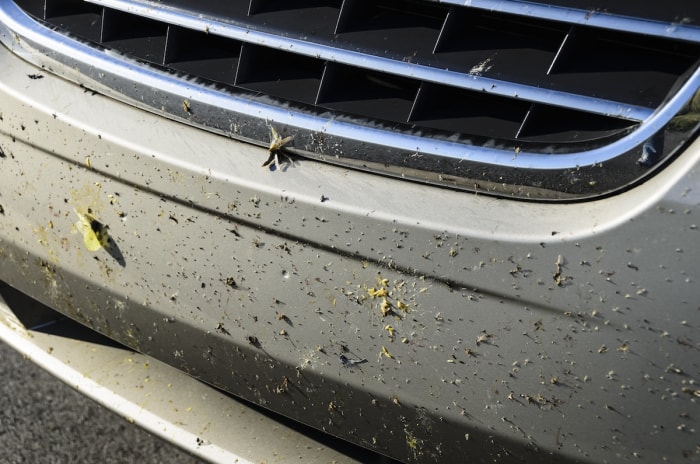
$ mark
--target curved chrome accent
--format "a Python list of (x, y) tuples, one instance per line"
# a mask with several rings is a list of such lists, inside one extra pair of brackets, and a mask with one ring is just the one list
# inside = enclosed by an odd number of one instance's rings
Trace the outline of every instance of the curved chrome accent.
[[(265, 100), (229, 94), (184, 80), (113, 53), (106, 53), (65, 36), (34, 21), (12, 2), (0, 3), (0, 41), (27, 60), (122, 101), (218, 133), (264, 146), (268, 144), (271, 124), (295, 135), (293, 153), (320, 160), (358, 167), (394, 165), (395, 170), (382, 169), (387, 173), (421, 181), (482, 190), (484, 185), (512, 195), (527, 196), (531, 194), (546, 199), (565, 199), (593, 197), (619, 188), (608, 187), (602, 181), (584, 192), (568, 193), (557, 186), (573, 176), (583, 177), (587, 168), (593, 174), (604, 163), (614, 160), (624, 153), (633, 153), (667, 125), (671, 118), (683, 108), (700, 86), (699, 68), (666, 104), (639, 125), (638, 129), (605, 147), (576, 153), (555, 155), (508, 150), (426, 138), (290, 110)], [(488, 181), (474, 176), (490, 167), (497, 170), (530, 169), (548, 176), (539, 178), (533, 174), (533, 186), (515, 185), (511, 190), (497, 181)], [(419, 163), (423, 155), (429, 155), (451, 165), (459, 173), (420, 172), (430, 167)], [(208, 114), (206, 125), (181, 110), (186, 99), (194, 114)], [(374, 160), (366, 160), (366, 154), (376, 149), (378, 154)], [(408, 168), (401, 167), (409, 157), (413, 165)], [(245, 117), (244, 130), (235, 122)], [(333, 141), (344, 150), (336, 151)], [(554, 179), (551, 185), (547, 185), (548, 179)]]
[(591, 11), (539, 3), (535, 1), (501, 0), (436, 0), (440, 3), (462, 6), (497, 12), (508, 13), (518, 15), (585, 25), (612, 30), (632, 31), (658, 37), (665, 37), (695, 42), (700, 42), (700, 27), (679, 23), (670, 23), (617, 15), (599, 11)]
[(292, 52), (302, 55), (372, 70), (380, 69), (386, 73), (459, 88), (478, 91), (506, 97), (517, 98), (548, 105), (579, 109), (590, 113), (622, 118), (634, 121), (641, 121), (649, 117), (653, 110), (646, 107), (548, 89), (541, 88), (460, 72), (451, 71), (397, 60), (312, 42), (250, 29), (245, 26), (206, 19), (188, 12), (171, 7), (163, 7), (160, 3), (141, 0), (88, 0), (89, 2), (162, 22), (227, 38)]

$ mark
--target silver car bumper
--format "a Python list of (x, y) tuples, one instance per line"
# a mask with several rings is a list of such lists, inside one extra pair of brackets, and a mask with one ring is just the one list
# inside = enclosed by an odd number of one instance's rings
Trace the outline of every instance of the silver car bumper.
[[(260, 168), (269, 156), (268, 150), (204, 132), (119, 103), (35, 68), (0, 47), (0, 150), (0, 280), (110, 338), (235, 395), (362, 446), (405, 461), (540, 462), (652, 462), (698, 458), (696, 406), (700, 396), (699, 247), (698, 142), (646, 183), (616, 196), (578, 204), (525, 203), (410, 183), (306, 160), (284, 163), (277, 172)], [(25, 349), (37, 361), (51, 348), (39, 342)], [(106, 403), (143, 423), (123, 402)], [(202, 446), (190, 435), (180, 444), (194, 451)], [(0, 337), (10, 340), (23, 331), (1, 329)], [(107, 381), (95, 396), (113, 395)], [(192, 382), (166, 369), (176, 382)], [(143, 401), (143, 411), (158, 407)]]

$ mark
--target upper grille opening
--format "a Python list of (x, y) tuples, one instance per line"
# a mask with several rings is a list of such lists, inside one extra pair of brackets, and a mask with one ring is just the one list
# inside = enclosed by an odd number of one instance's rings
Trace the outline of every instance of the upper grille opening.
[(368, 116), (396, 122), (405, 122), (408, 118), (415, 98), (418, 91), (418, 85), (414, 80), (379, 72), (369, 71), (339, 64), (329, 64), (326, 68), (322, 85), (319, 93), (318, 104), (333, 110), (355, 114), (363, 114)]
[(197, 31), (171, 26), (168, 32), (166, 52), (164, 62), (165, 66), (192, 75), (197, 75), (205, 79), (224, 84), (233, 85), (235, 81), (235, 75), (240, 55), (241, 43), (237, 41)]
[(136, 16), (116, 10), (105, 9), (103, 19), (101, 42), (106, 47), (118, 50), (127, 55), (154, 63), (163, 63), (165, 56), (165, 46), (168, 29), (168, 25), (146, 18)]
[(285, 98), (299, 102), (312, 104), (315, 102), (323, 71), (323, 62), (314, 58), (297, 56), (291, 53), (255, 45), (245, 44), (242, 49), (240, 62), (236, 80), (236, 84), (242, 87), (278, 97)]
[[(679, 76), (694, 65), (699, 56), (697, 46), (631, 34), (576, 27), (572, 29), (550, 71), (553, 85), (561, 88), (574, 89), (582, 93), (655, 108), (664, 100)], [(606, 85), (601, 85), (597, 81), (603, 81)]]
[[(464, 72), (469, 72), (475, 67), (474, 63), (487, 63), (479, 72), (483, 75), (508, 80), (538, 85), (542, 82), (569, 28), (567, 25), (531, 19), (494, 15), (486, 12), (473, 12), (455, 9), (449, 14), (434, 51), (450, 68)], [(523, 63), (523, 56), (528, 56), (527, 62)]]

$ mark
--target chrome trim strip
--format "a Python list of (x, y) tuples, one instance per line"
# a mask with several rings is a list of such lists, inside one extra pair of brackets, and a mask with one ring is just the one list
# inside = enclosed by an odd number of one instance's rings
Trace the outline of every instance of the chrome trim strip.
[(567, 108), (574, 108), (596, 114), (622, 118), (634, 121), (641, 121), (649, 117), (653, 110), (645, 107), (520, 84), (485, 77), (478, 75), (452, 71), (401, 61), (292, 38), (249, 29), (242, 25), (220, 22), (200, 17), (184, 10), (164, 6), (158, 2), (143, 0), (85, 0), (98, 5), (134, 14), (151, 19), (236, 40), (294, 52), (298, 54), (373, 70), (381, 70), (387, 73), (430, 82), (512, 98), (519, 98), (539, 103)]
[(638, 18), (615, 15), (599, 11), (589, 11), (528, 1), (512, 0), (435, 0), (440, 3), (463, 6), (491, 11), (558, 21), (620, 31), (632, 31), (658, 37), (664, 37), (696, 42), (700, 42), (700, 27), (677, 23), (668, 23)]
[[(446, 160), (454, 165), (475, 167), (474, 171), (484, 169), (527, 169), (553, 176), (552, 184), (565, 183), (566, 173), (583, 172), (583, 167), (595, 172), (602, 163), (618, 159), (620, 155), (635, 150), (665, 127), (672, 117), (682, 109), (700, 87), (700, 69), (696, 69), (690, 78), (667, 103), (639, 125), (638, 129), (605, 147), (568, 154), (545, 154), (469, 145), (464, 143), (426, 138), (298, 112), (248, 97), (232, 95), (179, 78), (114, 53), (101, 51), (37, 23), (10, 0), (0, 0), (0, 41), (28, 61), (129, 104), (217, 133), (267, 147), (271, 124), (296, 134), (294, 153), (325, 161), (357, 166), (359, 157), (345, 160), (330, 148), (325, 152), (308, 140), (325, 139), (329, 148), (334, 140), (347, 147), (354, 140), (364, 154), (378, 153), (367, 164), (390, 164), (386, 156), (392, 155), (395, 162), (411, 156), (420, 162), (423, 155), (431, 155), (437, 160)], [(210, 117), (202, 123), (182, 113), (183, 100)], [(413, 175), (405, 177), (440, 184), (454, 185), (434, 171), (427, 171), (434, 177)], [(594, 191), (583, 194), (564, 193), (547, 199), (587, 198), (602, 193)], [(255, 137), (240, 135), (233, 126), (238, 121), (245, 121)], [(395, 170), (384, 173), (404, 176), (404, 168), (394, 163)], [(537, 188), (561, 193), (560, 189), (545, 187)], [(415, 172), (425, 168), (416, 164)], [(143, 96), (155, 98), (149, 103)]]

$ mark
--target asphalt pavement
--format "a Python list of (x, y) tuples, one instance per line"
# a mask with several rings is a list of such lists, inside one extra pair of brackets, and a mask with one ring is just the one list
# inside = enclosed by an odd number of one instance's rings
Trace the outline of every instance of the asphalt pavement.
[(0, 343), (0, 443), (0, 462), (8, 464), (121, 463), (149, 463), (199, 464), (203, 462), (157, 437), (153, 436), (77, 392), (23, 357), (4, 343)]

